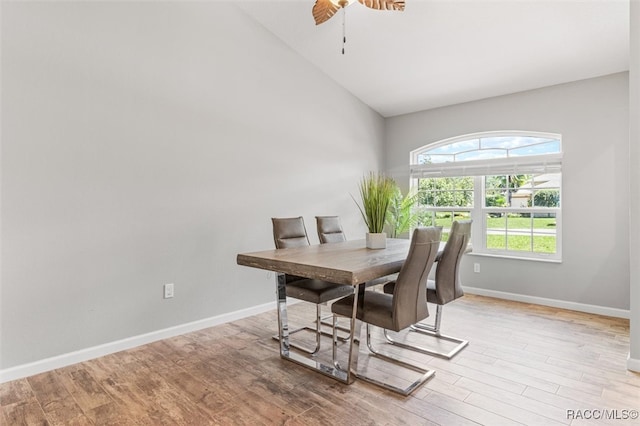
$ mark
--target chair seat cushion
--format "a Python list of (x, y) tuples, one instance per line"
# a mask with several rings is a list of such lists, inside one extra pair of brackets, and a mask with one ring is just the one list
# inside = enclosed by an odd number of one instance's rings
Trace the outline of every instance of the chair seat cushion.
[[(364, 306), (360, 302), (358, 307), (357, 318), (367, 323), (390, 330), (399, 331), (394, 329), (393, 320), (393, 297), (390, 295), (373, 291), (366, 291), (363, 296), (365, 301)], [(333, 303), (331, 307), (333, 313), (343, 316), (351, 317), (353, 306), (353, 300), (354, 296), (350, 295)]]
[[(433, 280), (427, 280), (427, 301), (430, 303), (438, 304), (435, 281)], [(395, 280), (384, 285), (383, 289), (384, 293), (389, 294), (393, 294), (395, 286)]]
[(430, 303), (439, 304), (436, 291), (436, 285), (434, 280), (428, 280), (427, 283), (427, 301)]
[(336, 284), (325, 281), (312, 279), (301, 279), (286, 284), (286, 296), (306, 301), (312, 303), (318, 304), (330, 301), (353, 293), (353, 286)]

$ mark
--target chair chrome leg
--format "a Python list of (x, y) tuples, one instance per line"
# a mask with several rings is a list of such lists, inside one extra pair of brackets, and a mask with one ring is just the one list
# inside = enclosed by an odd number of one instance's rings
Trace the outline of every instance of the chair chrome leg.
[(417, 331), (416, 328), (423, 330), (430, 331), (436, 335), (440, 335), (440, 329), (442, 317), (442, 305), (436, 305), (436, 314), (433, 326), (425, 323), (418, 323), (411, 326), (411, 330)]
[[(309, 331), (316, 334), (316, 347), (313, 349), (306, 348), (296, 343), (290, 342), (288, 346), (296, 349), (313, 356), (317, 355), (320, 349), (321, 336), (332, 337), (334, 332), (329, 332), (322, 330), (322, 325), (327, 325), (333, 327), (332, 323), (328, 323), (322, 320), (330, 317), (328, 316), (321, 318), (321, 309), (320, 305), (316, 305), (317, 312), (316, 313), (315, 328), (304, 326), (288, 332), (289, 336), (301, 331)], [(346, 342), (350, 339), (350, 329), (341, 326), (337, 326), (338, 330), (344, 331), (349, 333), (346, 337), (337, 336), (337, 340), (341, 342)], [(279, 341), (279, 336), (273, 334), (272, 339)]]
[[(313, 356), (318, 353), (317, 342), (315, 349), (310, 349), (293, 342), (291, 342), (289, 338), (288, 348), (294, 348), (311, 356)], [(291, 331), (289, 331), (289, 337), (294, 334), (301, 331), (309, 331), (315, 334), (316, 330), (310, 327), (304, 326), (306, 327), (301, 327)], [(273, 340), (280, 341), (278, 335), (272, 335)]]
[[(317, 355), (320, 349), (321, 339), (322, 334), (329, 335), (321, 330), (321, 324), (320, 320), (321, 314), (321, 310), (320, 305), (316, 305), (316, 329), (307, 326), (301, 327), (294, 330), (288, 332), (289, 337), (294, 334), (301, 331), (309, 331), (314, 333), (316, 337), (316, 343), (314, 349), (310, 349), (293, 342), (292, 343), (289, 338), (288, 346), (291, 348), (294, 348), (308, 354), (308, 355), (313, 356)], [(279, 335), (275, 335), (271, 337), (275, 340), (280, 340)]]
[(434, 325), (432, 325), (421, 323), (415, 324), (410, 327), (410, 331), (416, 332), (432, 336), (436, 338), (457, 343), (459, 343), (453, 349), (447, 352), (435, 350), (420, 346), (401, 343), (394, 340), (389, 336), (387, 330), (384, 330), (384, 335), (388, 343), (399, 347), (412, 350), (430, 355), (447, 359), (451, 359), (468, 345), (469, 341), (445, 335), (440, 334), (440, 327), (442, 315), (442, 305), (436, 305), (436, 316)]
[(347, 333), (346, 337), (338, 336), (337, 335), (337, 339), (342, 342), (346, 342), (350, 339), (351, 335), (351, 331), (348, 327), (342, 326), (337, 324), (337, 322), (334, 323), (333, 318), (333, 314), (329, 314), (331, 315), (327, 315), (321, 319), (321, 324), (332, 328), (332, 333), (330, 334), (322, 331), (323, 335), (327, 335), (332, 336), (334, 327), (335, 327), (339, 330)]
[(410, 394), (421, 385), (430, 379), (435, 376), (435, 371), (422, 368), (381, 353), (374, 348), (371, 339), (371, 326), (366, 323), (366, 333), (367, 345), (369, 350), (373, 356), (386, 360), (412, 370), (413, 370), (423, 374), (405, 388), (400, 388), (370, 377), (364, 375), (359, 373), (357, 375), (358, 378), (372, 383), (392, 391), (406, 396)]
[[(342, 341), (346, 341), (350, 338), (350, 334), (351, 330), (347, 327), (346, 327), (339, 325), (334, 325), (336, 326), (338, 330), (343, 331), (347, 333), (349, 333), (346, 337), (342, 337), (338, 336), (338, 340)], [(330, 327), (334, 327), (333, 323), (332, 316), (325, 316), (322, 320), (322, 325), (325, 325)], [(327, 321), (330, 320), (332, 321)]]

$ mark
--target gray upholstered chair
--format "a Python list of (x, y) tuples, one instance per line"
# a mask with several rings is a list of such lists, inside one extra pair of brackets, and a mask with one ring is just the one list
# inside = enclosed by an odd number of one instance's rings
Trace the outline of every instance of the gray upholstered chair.
[[(351, 294), (353, 290), (351, 286), (341, 285), (324, 281), (289, 275), (286, 275), (285, 280), (286, 296), (312, 303), (316, 305), (316, 328), (304, 327), (291, 331), (289, 334), (304, 330), (309, 330), (314, 332), (316, 336), (316, 345), (314, 349), (310, 350), (294, 343), (290, 343), (291, 346), (313, 355), (317, 354), (320, 348), (321, 334), (321, 304)], [(281, 249), (308, 246), (309, 242), (303, 218), (297, 217), (293, 218), (272, 218), (274, 242), (277, 249)]]
[[(434, 372), (396, 359), (378, 352), (372, 345), (370, 329), (372, 325), (385, 329), (396, 331), (404, 330), (428, 317), (428, 313), (426, 292), (428, 276), (438, 251), (442, 228), (431, 227), (414, 229), (407, 258), (401, 269), (391, 294), (371, 291), (362, 292), (362, 300), (358, 302), (356, 318), (366, 323), (367, 345), (373, 355), (405, 366), (422, 373), (422, 376), (406, 388), (398, 388), (358, 374), (358, 377), (376, 383), (394, 391), (407, 395), (421, 384), (433, 376)], [(350, 295), (333, 303), (334, 324), (338, 316), (352, 317), (354, 295)], [(333, 355), (336, 366), (336, 333), (334, 328), (334, 346)]]
[[(443, 251), (437, 258), (435, 280), (428, 280), (426, 297), (428, 302), (436, 304), (436, 312), (434, 324), (417, 323), (412, 326), (412, 330), (425, 334), (431, 335), (437, 338), (457, 343), (455, 347), (448, 351), (444, 351), (409, 345), (401, 344), (391, 339), (385, 331), (388, 342), (393, 344), (443, 358), (450, 359), (467, 346), (469, 341), (441, 334), (440, 329), (442, 317), (442, 309), (444, 305), (451, 302), (464, 295), (459, 277), (459, 269), (462, 256), (467, 252), (471, 233), (472, 219), (463, 221), (454, 221), (451, 228), (447, 242)], [(385, 293), (392, 293), (395, 285), (392, 281), (384, 286)]]
[(317, 230), (319, 240), (321, 244), (347, 241), (338, 216), (316, 216)]

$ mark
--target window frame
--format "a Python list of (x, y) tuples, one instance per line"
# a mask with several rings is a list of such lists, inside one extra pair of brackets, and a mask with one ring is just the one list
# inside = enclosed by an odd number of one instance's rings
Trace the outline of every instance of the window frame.
[[(480, 225), (479, 229), (475, 225), (472, 230), (471, 243), (474, 248), (472, 254), (486, 256), (556, 262), (562, 262), (562, 206), (563, 200), (562, 158), (562, 139), (561, 134), (541, 132), (519, 131), (496, 131), (475, 133), (449, 138), (425, 145), (412, 151), (410, 155), (410, 187), (412, 191), (418, 190), (420, 178), (472, 176), (474, 180), (473, 191), (473, 207), (438, 207), (426, 208), (427, 211), (468, 211), (474, 223)], [(555, 214), (555, 226), (556, 249), (554, 253), (487, 248), (487, 219), (490, 212), (507, 214), (511, 212), (524, 213), (538, 213)], [(559, 152), (555, 153), (508, 157), (483, 160), (464, 160), (450, 163), (418, 164), (418, 157), (427, 151), (458, 142), (489, 137), (531, 137), (557, 140), (559, 144)], [(559, 181), (560, 203), (559, 207), (486, 207), (485, 202), (485, 177), (493, 175), (502, 175), (510, 166), (513, 170), (511, 174), (526, 174), (537, 175), (545, 173), (558, 173), (560, 177)], [(465, 169), (466, 175), (451, 175), (457, 169)], [(530, 230), (532, 238), (535, 229), (532, 224)], [(524, 173), (520, 173), (521, 170), (531, 170)]]

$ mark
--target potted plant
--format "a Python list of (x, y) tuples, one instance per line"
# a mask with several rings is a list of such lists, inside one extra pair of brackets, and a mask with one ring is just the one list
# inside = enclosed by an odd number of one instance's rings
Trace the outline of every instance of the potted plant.
[(409, 231), (412, 227), (417, 225), (419, 221), (418, 215), (414, 212), (413, 207), (418, 200), (418, 194), (409, 192), (404, 197), (399, 187), (395, 184), (394, 193), (390, 203), (387, 215), (387, 228), (391, 238), (396, 238), (400, 235)]
[(384, 228), (387, 219), (388, 209), (395, 192), (395, 182), (390, 178), (378, 173), (371, 172), (369, 175), (364, 177), (360, 183), (359, 188), (362, 201), (362, 207), (356, 202), (369, 231), (366, 236), (366, 244), (367, 248), (378, 249), (386, 248), (386, 235)]

